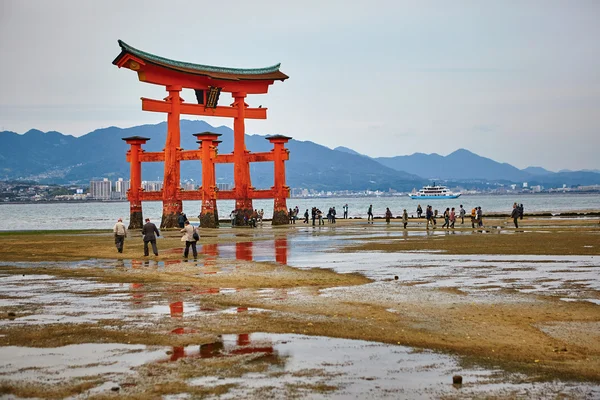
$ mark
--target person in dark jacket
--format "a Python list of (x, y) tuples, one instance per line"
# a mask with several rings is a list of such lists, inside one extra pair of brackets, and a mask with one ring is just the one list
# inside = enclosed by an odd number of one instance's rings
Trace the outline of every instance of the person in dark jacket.
[(515, 228), (518, 228), (518, 221), (520, 214), (520, 209), (516, 202), (513, 205), (513, 209), (511, 213), (511, 218), (513, 218)]
[(524, 208), (523, 204), (520, 204), (518, 207), (519, 213), (519, 217), (522, 221), (524, 212)]
[(179, 213), (179, 215), (177, 219), (178, 224), (179, 228), (184, 228), (185, 222), (187, 219), (186, 215), (183, 213)]
[(150, 243), (152, 246), (153, 252), (155, 256), (158, 256), (158, 252), (156, 242), (156, 237), (160, 237), (160, 234), (155, 224), (151, 223), (149, 218), (146, 218), (145, 221), (146, 222), (142, 229), (143, 238), (144, 244), (144, 256), (148, 256), (149, 254), (148, 244)]

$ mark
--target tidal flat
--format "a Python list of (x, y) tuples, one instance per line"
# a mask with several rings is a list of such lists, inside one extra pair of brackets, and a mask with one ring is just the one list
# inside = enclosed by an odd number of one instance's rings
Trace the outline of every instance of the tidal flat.
[[(179, 230), (166, 230), (158, 241), (159, 256), (143, 257), (143, 244), (139, 232), (130, 232), (123, 254), (116, 251), (110, 230), (0, 233), (0, 396), (24, 398), (257, 398), (574, 398), (600, 398), (600, 226), (596, 218), (525, 218), (517, 231), (506, 218), (486, 218), (484, 229), (471, 229), (470, 223), (457, 224), (455, 229), (425, 229), (424, 221), (410, 221), (406, 231), (399, 221), (342, 220), (319, 227), (301, 223), (279, 227), (201, 229), (197, 259), (183, 260)], [(461, 376), (462, 384), (452, 384), (455, 376)]]

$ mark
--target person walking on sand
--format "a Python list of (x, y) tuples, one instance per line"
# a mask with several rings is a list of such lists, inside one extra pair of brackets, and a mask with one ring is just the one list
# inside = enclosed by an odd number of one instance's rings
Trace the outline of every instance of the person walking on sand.
[(450, 217), (450, 226), (453, 230), (455, 225), (456, 217), (455, 208), (453, 207), (451, 208), (449, 219)]
[(465, 208), (464, 210), (462, 203), (460, 206), (459, 215), (461, 219), (461, 224), (464, 224), (464, 218), (466, 213)]
[(304, 223), (308, 224), (309, 222), (309, 213), (307, 208), (304, 214)]
[(518, 207), (519, 213), (519, 219), (523, 220), (524, 208), (523, 203), (522, 205), (521, 203)]
[(386, 207), (385, 218), (387, 224), (389, 224), (392, 217), (392, 213), (389, 208)]
[(405, 208), (403, 211), (402, 220), (404, 228), (405, 229), (407, 228), (408, 216), (407, 211)]
[(184, 257), (187, 258), (189, 254), (189, 250), (190, 246), (191, 246), (194, 259), (198, 258), (197, 257), (197, 250), (196, 243), (197, 241), (194, 236), (194, 232), (197, 235), (196, 231), (193, 225), (191, 225), (189, 221), (185, 221), (184, 228), (179, 231), (184, 234), (181, 239), (181, 241), (185, 241)]
[(236, 226), (237, 211), (234, 208), (230, 214), (231, 222), (231, 226), (234, 227)]
[(417, 218), (421, 218), (423, 212), (420, 204), (419, 204), (416, 211), (417, 215)]
[(184, 228), (185, 222), (187, 218), (183, 212), (181, 212), (178, 217), (177, 220), (179, 228)]
[(474, 207), (471, 212), (471, 218), (472, 228), (475, 228), (475, 225), (477, 221), (477, 207)]
[(160, 237), (160, 234), (155, 224), (151, 223), (149, 218), (146, 218), (145, 221), (146, 222), (142, 229), (143, 238), (144, 246), (144, 256), (148, 256), (149, 254), (148, 244), (150, 243), (152, 246), (153, 252), (155, 256), (158, 256), (158, 252), (156, 242), (156, 237)]
[(115, 242), (115, 245), (119, 253), (123, 252), (124, 241), (126, 236), (127, 236), (127, 229), (123, 223), (122, 218), (118, 218), (118, 220), (113, 229)]
[(343, 207), (343, 219), (348, 219), (348, 204), (346, 203)]
[(373, 222), (373, 218), (372, 205), (370, 205), (367, 212), (368, 218), (368, 223), (369, 221)]
[(518, 221), (520, 216), (520, 212), (519, 207), (516, 202), (513, 204), (513, 208), (511, 214), (511, 218), (513, 218), (513, 220), (515, 228), (518, 228)]
[(445, 228), (449, 228), (450, 216), (450, 211), (447, 207), (443, 214), (444, 222), (444, 223), (442, 226), (442, 228), (447, 227)]
[(426, 208), (426, 229), (429, 229), (429, 225), (430, 223), (435, 230), (435, 223), (434, 223), (432, 207), (428, 205)]
[(261, 209), (258, 213), (258, 222), (262, 228), (263, 223), (264, 211), (264, 209)]
[(480, 205), (477, 209), (476, 213), (476, 217), (478, 222), (478, 226), (481, 227), (483, 227), (484, 226), (482, 216), (482, 210)]

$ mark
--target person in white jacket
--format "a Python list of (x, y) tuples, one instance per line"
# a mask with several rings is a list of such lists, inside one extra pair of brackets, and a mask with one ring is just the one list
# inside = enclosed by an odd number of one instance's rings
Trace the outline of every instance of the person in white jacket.
[(191, 245), (194, 258), (197, 258), (197, 249), (196, 244), (197, 240), (194, 237), (195, 229), (193, 225), (191, 225), (189, 221), (185, 221), (184, 227), (180, 232), (184, 233), (180, 241), (186, 241), (186, 246), (184, 252), (184, 257), (187, 258), (189, 254), (189, 249)]
[(119, 218), (113, 229), (115, 241), (115, 245), (119, 253), (123, 252), (124, 241), (126, 236), (127, 236), (127, 229), (123, 223), (121, 218)]

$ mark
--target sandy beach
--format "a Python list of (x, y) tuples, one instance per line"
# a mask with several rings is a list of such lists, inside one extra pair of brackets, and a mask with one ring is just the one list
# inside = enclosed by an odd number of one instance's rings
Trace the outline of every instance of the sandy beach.
[[(85, 367), (66, 364), (52, 374), (51, 363), (35, 367), (23, 361), (1, 362), (0, 394), (27, 397), (61, 398), (65, 397), (108, 398), (116, 393), (125, 398), (158, 398), (177, 395), (192, 398), (208, 396), (259, 398), (322, 397), (359, 398), (366, 394), (364, 382), (373, 398), (514, 398), (528, 393), (538, 397), (592, 398), (600, 395), (600, 228), (597, 218), (524, 218), (518, 231), (507, 218), (489, 217), (482, 229), (472, 229), (467, 221), (453, 229), (425, 229), (424, 221), (411, 221), (405, 231), (400, 221), (367, 223), (363, 220), (342, 220), (319, 227), (298, 223), (291, 226), (201, 230), (198, 259), (183, 260), (179, 231), (165, 231), (158, 243), (160, 256), (143, 257), (142, 239), (131, 231), (122, 254), (117, 253), (110, 231), (9, 232), (0, 234), (0, 347), (4, 360), (18, 352), (66, 349), (72, 346), (122, 346), (119, 354), (139, 354), (135, 365), (112, 359), (113, 370), (98, 368), (102, 361), (86, 361)], [(391, 372), (357, 374), (346, 383), (335, 378), (345, 374), (343, 356), (331, 355), (318, 367), (286, 371), (294, 363), (277, 348), (301, 341), (316, 340), (311, 348), (330, 340), (349, 340), (361, 342), (362, 354), (373, 350), (366, 343), (390, 346), (384, 356), (408, 348), (412, 358), (432, 354), (454, 360), (449, 372), (425, 379), (425, 384), (414, 388), (401, 380), (407, 373), (396, 369), (394, 381), (385, 379)], [(451, 362), (439, 359), (409, 372), (424, 377)], [(463, 376), (463, 385), (451, 385), (454, 374)], [(263, 385), (252, 382), (259, 376), (268, 380)], [(484, 379), (471, 371), (489, 371)], [(117, 372), (120, 364), (129, 365), (122, 374)], [(347, 346), (344, 341), (323, 349)], [(160, 356), (144, 358), (151, 350)], [(86, 373), (68, 373), (76, 369)]]

